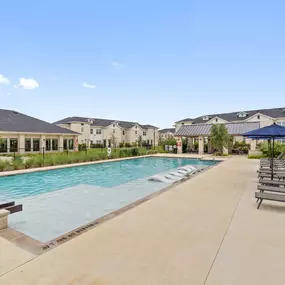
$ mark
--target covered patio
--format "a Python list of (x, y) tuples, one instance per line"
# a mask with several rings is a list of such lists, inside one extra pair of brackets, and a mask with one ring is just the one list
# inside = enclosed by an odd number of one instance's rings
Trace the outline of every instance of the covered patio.
[[(192, 149), (195, 141), (198, 141), (198, 154), (203, 156), (204, 152), (204, 147), (206, 142), (208, 145), (208, 153), (212, 153), (213, 149), (210, 138), (210, 133), (212, 124), (195, 124), (191, 125), (184, 125), (174, 134), (177, 139), (177, 153), (182, 154), (182, 139), (187, 137), (187, 148)], [(226, 123), (225, 126), (227, 128), (229, 135), (233, 136), (234, 141), (243, 141), (243, 134), (260, 128), (260, 122), (251, 122), (249, 123)], [(247, 143), (249, 143), (251, 152), (256, 150), (256, 139), (247, 139)], [(228, 153), (228, 149), (224, 147), (224, 153)]]

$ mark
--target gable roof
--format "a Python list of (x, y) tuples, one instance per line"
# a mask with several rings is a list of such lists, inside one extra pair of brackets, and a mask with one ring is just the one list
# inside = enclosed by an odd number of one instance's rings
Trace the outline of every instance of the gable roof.
[(192, 118), (187, 118), (180, 120), (175, 122), (175, 123), (179, 123), (191, 121), (192, 121), (196, 120)]
[[(212, 118), (217, 117), (229, 122), (236, 121), (243, 121), (252, 116), (258, 113), (265, 115), (272, 118), (276, 118), (285, 117), (285, 107), (279, 107), (281, 108), (261, 109), (246, 111), (240, 111), (228, 113), (214, 114), (200, 116), (192, 120), (193, 122), (195, 124), (204, 123), (211, 120)], [(238, 113), (239, 115), (241, 113), (245, 113), (248, 115), (245, 117), (238, 117)], [(188, 118), (183, 120), (176, 122), (177, 123), (185, 122), (191, 120), (191, 119)], [(209, 117), (209, 120), (206, 121), (202, 119), (205, 117)]]
[(95, 126), (108, 127), (109, 125), (117, 123), (120, 127), (125, 128), (125, 129), (130, 128), (136, 125), (138, 125), (142, 128), (158, 128), (150, 125), (142, 125), (136, 122), (124, 121), (107, 119), (93, 118), (82, 117), (78, 117), (74, 116), (75, 117), (68, 117), (64, 119), (52, 123), (57, 125), (60, 124), (66, 124), (74, 122), (81, 122), (90, 123), (90, 119), (91, 120), (94, 122), (90, 124), (93, 126)]
[(159, 133), (166, 133), (170, 132), (174, 134), (175, 132), (175, 128), (167, 128), (159, 130)]
[(0, 132), (12, 132), (35, 133), (44, 133), (67, 134), (77, 134), (79, 133), (63, 128), (59, 127), (50, 123), (37, 119), (15, 111), (11, 110), (0, 109)]
[[(199, 136), (209, 136), (212, 125), (213, 124), (195, 124), (191, 125), (184, 125), (180, 128), (178, 130), (175, 134), (175, 136), (194, 136), (192, 137)], [(232, 135), (241, 135), (247, 132), (261, 128), (260, 127), (260, 123), (258, 122), (253, 122), (247, 123), (241, 122), (243, 123), (228, 123), (224, 124), (227, 129), (229, 134)]]

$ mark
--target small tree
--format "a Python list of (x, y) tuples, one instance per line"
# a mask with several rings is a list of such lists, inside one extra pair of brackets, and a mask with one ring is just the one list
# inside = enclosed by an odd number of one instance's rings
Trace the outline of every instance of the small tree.
[(114, 134), (112, 134), (111, 139), (111, 143), (112, 147), (116, 147), (117, 141), (117, 140)]
[(159, 146), (164, 145), (164, 141), (163, 137), (161, 133), (159, 133), (158, 138), (158, 145), (161, 145)]
[(139, 147), (143, 146), (142, 145), (143, 140), (141, 135), (139, 135), (138, 140), (137, 142)]
[(224, 124), (213, 124), (210, 130), (210, 137), (212, 146), (218, 150), (221, 154), (223, 152), (223, 148), (228, 146), (230, 138), (227, 129)]

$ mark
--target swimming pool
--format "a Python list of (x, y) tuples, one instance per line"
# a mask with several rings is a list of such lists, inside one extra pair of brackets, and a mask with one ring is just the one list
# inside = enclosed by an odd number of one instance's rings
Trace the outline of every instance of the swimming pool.
[(89, 165), (37, 172), (5, 177), (0, 177), (0, 200), (14, 200), (18, 203), (22, 203), (24, 208), (22, 212), (9, 216), (9, 226), (30, 236), (38, 240), (45, 242), (57, 237), (82, 225), (92, 221), (147, 196), (168, 186), (170, 184), (147, 181), (149, 177), (156, 174), (165, 172), (189, 164), (201, 167), (214, 165), (218, 161), (203, 161), (194, 159), (176, 158), (168, 158), (148, 157), (109, 162), (100, 163)]

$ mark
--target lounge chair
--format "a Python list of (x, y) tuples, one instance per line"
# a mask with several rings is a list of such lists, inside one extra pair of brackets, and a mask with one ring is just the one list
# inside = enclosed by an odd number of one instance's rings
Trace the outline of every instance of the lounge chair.
[(262, 185), (274, 186), (279, 187), (285, 187), (285, 181), (268, 180), (266, 179), (260, 179), (259, 182)]
[[(278, 155), (280, 156), (276, 156), (278, 157), (273, 159), (275, 160), (280, 160), (284, 159), (285, 155), (283, 152)], [(271, 161), (271, 158), (261, 158), (260, 161)]]
[[(279, 173), (273, 172), (273, 178), (280, 180), (285, 180), (285, 172), (281, 172)], [(259, 172), (258, 177), (262, 179), (267, 178), (271, 178), (272, 176), (272, 174), (270, 173), (260, 173)]]
[(258, 185), (257, 189), (262, 193), (265, 192), (272, 192), (281, 193), (285, 193), (285, 188), (283, 187), (274, 186), (262, 185)]
[(255, 192), (255, 199), (256, 197), (259, 201), (258, 206), (257, 204), (257, 208), (258, 210), (261, 204), (262, 204), (263, 200), (268, 200), (272, 201), (285, 202), (285, 195), (281, 194), (273, 193), (257, 192)]

